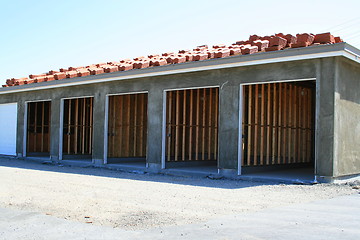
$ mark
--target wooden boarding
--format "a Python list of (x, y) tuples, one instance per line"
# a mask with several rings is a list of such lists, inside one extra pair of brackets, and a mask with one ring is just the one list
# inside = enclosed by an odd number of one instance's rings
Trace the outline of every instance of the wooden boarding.
[(80, 155), (92, 155), (92, 142), (93, 120), (93, 97), (88, 98), (64, 99), (64, 116), (63, 123), (64, 121), (63, 134), (63, 154)]
[(28, 107), (27, 130), (27, 153), (50, 153), (50, 132), (51, 110), (51, 101), (42, 101), (40, 102), (32, 102), (28, 103)]
[(166, 149), (166, 161), (194, 161), (217, 160), (218, 134), (218, 115), (219, 93), (218, 88), (206, 88), (202, 89), (180, 90), (167, 92), (166, 107)]
[(147, 127), (147, 93), (140, 93), (138, 94), (130, 94), (111, 96), (109, 98), (108, 137), (108, 158), (142, 158), (146, 157)]
[(301, 163), (308, 163), (312, 161), (313, 151), (313, 133), (314, 129), (313, 125), (314, 111), (313, 105), (314, 103), (312, 94), (313, 90), (312, 86), (308, 84), (294, 83), (273, 83), (269, 84), (249, 85), (243, 86), (243, 120), (242, 124), (243, 128), (243, 144), (244, 148), (242, 154), (243, 157), (242, 166), (256, 166)]

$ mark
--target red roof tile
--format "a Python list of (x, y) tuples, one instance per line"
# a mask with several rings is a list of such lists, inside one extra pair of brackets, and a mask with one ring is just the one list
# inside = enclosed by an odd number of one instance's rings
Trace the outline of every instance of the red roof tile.
[(224, 58), (235, 55), (259, 53), (257, 52), (277, 51), (289, 48), (293, 48), (306, 47), (311, 45), (328, 44), (338, 43), (344, 41), (339, 37), (335, 37), (329, 33), (323, 33), (314, 35), (309, 33), (297, 34), (296, 36), (289, 34), (278, 33), (274, 35), (261, 37), (257, 35), (251, 35), (248, 40), (242, 41), (238, 41), (232, 45), (218, 44), (212, 46), (204, 45), (198, 46), (192, 50), (181, 50), (177, 53), (171, 52), (138, 57), (133, 59), (126, 59), (104, 63), (93, 64), (88, 66), (62, 68), (57, 71), (50, 70), (48, 73), (35, 75), (33, 74), (29, 75), (29, 78), (7, 79), (5, 87), (28, 84), (78, 77), (123, 71), (168, 65), (169, 64), (179, 64), (192, 61), (201, 61), (214, 58)]

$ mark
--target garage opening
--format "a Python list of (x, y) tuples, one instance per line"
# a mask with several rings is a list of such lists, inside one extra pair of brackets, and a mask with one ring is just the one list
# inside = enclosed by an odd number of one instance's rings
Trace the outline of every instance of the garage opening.
[(64, 102), (63, 130), (63, 159), (85, 159), (90, 160), (92, 159), (93, 125), (93, 97), (86, 97), (88, 98), (65, 99)]
[(10, 103), (6, 104), (0, 104), (0, 155), (7, 155), (16, 156), (16, 148), (17, 126), (17, 111), (18, 107), (17, 103)]
[(246, 174), (258, 171), (270, 171), (285, 169), (290, 173), (289, 169), (298, 169), (302, 168), (304, 172), (310, 172), (314, 176), (314, 145), (315, 113), (315, 81), (304, 81), (302, 82), (291, 82), (248, 85), (243, 86), (243, 108), (242, 135), (243, 139), (242, 164), (242, 172)]
[(147, 139), (147, 93), (138, 93), (136, 94), (130, 94), (109, 96), (108, 128), (108, 157), (107, 162), (108, 164), (115, 163), (129, 163), (138, 164), (141, 166), (145, 167), (146, 161)]
[(41, 101), (39, 102), (29, 102), (27, 105), (27, 143), (26, 147), (27, 151), (27, 156), (42, 156), (46, 157), (50, 155), (50, 131), (51, 123), (50, 125), (51, 119), (51, 101)]
[(219, 99), (219, 88), (204, 88), (202, 89), (195, 89), (168, 91), (166, 94), (166, 148), (165, 154), (166, 168), (189, 167), (196, 167), (203, 170), (207, 167), (217, 172), (218, 148), (218, 131)]

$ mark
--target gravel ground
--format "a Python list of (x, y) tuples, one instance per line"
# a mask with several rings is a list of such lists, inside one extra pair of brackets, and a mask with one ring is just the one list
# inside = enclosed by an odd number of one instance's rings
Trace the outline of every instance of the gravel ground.
[(130, 230), (138, 230), (164, 226), (188, 224), (204, 221), (227, 215), (254, 211), (323, 199), (328, 199), (336, 196), (352, 194), (359, 190), (349, 185), (319, 184), (311, 185), (268, 184), (255, 182), (228, 180), (213, 180), (204, 178), (188, 177), (179, 177), (150, 174), (138, 174), (107, 170), (108, 169), (67, 167), (42, 164), (20, 160), (0, 158), (0, 207), (10, 208), (38, 212), (74, 221), (85, 222), (91, 224), (109, 226)]

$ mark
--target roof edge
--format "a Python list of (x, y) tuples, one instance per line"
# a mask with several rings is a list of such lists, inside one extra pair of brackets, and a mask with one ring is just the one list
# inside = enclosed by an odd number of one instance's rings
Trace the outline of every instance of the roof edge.
[(0, 95), (5, 94), (41, 90), (80, 85), (101, 83), (103, 82), (124, 80), (138, 78), (159, 76), (209, 70), (247, 66), (292, 61), (330, 57), (343, 56), (352, 60), (360, 64), (360, 50), (346, 43), (340, 43), (325, 45), (312, 46), (304, 48), (292, 48), (279, 51), (257, 53), (249, 55), (240, 55), (216, 59), (212, 59), (196, 62), (188, 62), (180, 64), (167, 65), (154, 68), (149, 68), (133, 70), (122, 72), (107, 73), (99, 75), (94, 75), (87, 77), (83, 77), (46, 82), (41, 83), (17, 86), (0, 89)]

